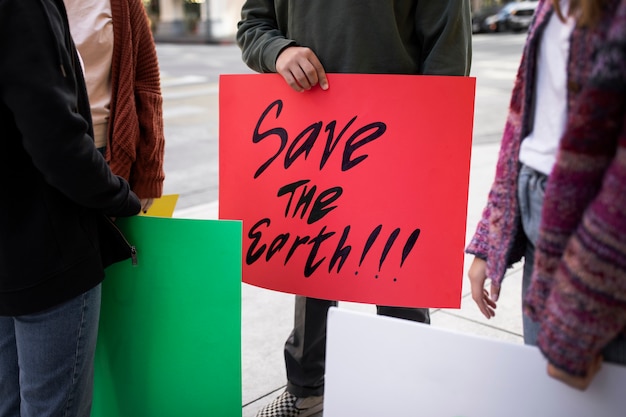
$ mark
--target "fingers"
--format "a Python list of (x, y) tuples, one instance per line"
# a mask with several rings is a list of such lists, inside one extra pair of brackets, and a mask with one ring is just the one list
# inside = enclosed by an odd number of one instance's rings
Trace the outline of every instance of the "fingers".
[(489, 319), (495, 316), (495, 312), (496, 304), (489, 296), (488, 292), (485, 290), (483, 290), (480, 297), (476, 298), (473, 297), (476, 304), (479, 309), (484, 316)]
[(582, 377), (570, 375), (564, 371), (557, 368), (550, 363), (547, 366), (547, 372), (549, 376), (564, 383), (569, 386), (582, 391), (587, 389), (595, 376), (601, 368), (603, 358), (601, 356), (597, 356), (589, 366), (586, 376)]
[(289, 47), (282, 51), (278, 57), (276, 63), (276, 70), (285, 80), (292, 89), (299, 92), (309, 90), (317, 84), (324, 90), (328, 89), (329, 85), (325, 71), (321, 63), (315, 54), (309, 48), (301, 47)]
[(492, 300), (487, 291), (484, 287), (484, 280), (476, 279), (470, 280), (471, 286), (472, 299), (473, 299), (482, 314), (488, 319), (495, 316), (495, 312), (496, 304), (494, 300)]
[(496, 285), (492, 282), (490, 288), (490, 295), (491, 301), (492, 299), (494, 303), (498, 301), (500, 292), (500, 287)]
[(154, 199), (152, 198), (146, 198), (144, 199), (140, 199), (141, 207), (142, 212), (145, 213), (149, 210), (152, 205), (154, 201)]
[(318, 70), (318, 73), (319, 83), (322, 90), (328, 90), (329, 86), (329, 84), (325, 71), (322, 66), (321, 71), (320, 73)]
[(589, 370), (592, 374), (594, 377), (601, 368), (603, 360), (603, 357), (599, 354), (594, 360), (591, 365)]
[(483, 299), (484, 299), (486, 304), (491, 308), (495, 309), (497, 304), (496, 303), (489, 295), (489, 294), (485, 288), (483, 291)]

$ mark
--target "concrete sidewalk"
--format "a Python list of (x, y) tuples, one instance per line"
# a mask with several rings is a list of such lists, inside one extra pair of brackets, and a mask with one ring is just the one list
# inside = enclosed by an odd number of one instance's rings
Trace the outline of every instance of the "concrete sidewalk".
[[(293, 318), (294, 296), (242, 284), (242, 367), (243, 417), (254, 417), (259, 409), (269, 402), (285, 388), (286, 380), (283, 353), (283, 345), (292, 328)], [(521, 264), (510, 270), (501, 293), (496, 317), (488, 320), (483, 317), (471, 298), (469, 284), (465, 274), (472, 258), (467, 255), (465, 262), (461, 309), (435, 309), (431, 311), (432, 326), (522, 344), (521, 295)], [(471, 163), (467, 226), (467, 240), (472, 236), (482, 211), (494, 176), (499, 144), (473, 145)], [(174, 218), (217, 219), (217, 202), (176, 211)], [(340, 303), (340, 308), (346, 308), (375, 314), (375, 306), (351, 303)]]

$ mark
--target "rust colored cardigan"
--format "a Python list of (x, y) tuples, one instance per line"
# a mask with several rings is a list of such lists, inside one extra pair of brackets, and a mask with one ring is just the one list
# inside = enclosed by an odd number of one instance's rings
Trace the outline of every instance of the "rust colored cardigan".
[(114, 173), (123, 177), (129, 181), (132, 190), (141, 198), (156, 198), (161, 196), (165, 177), (163, 168), (164, 154), (164, 140), (160, 75), (155, 44), (149, 26), (144, 6), (140, 0), (110, 0), (111, 4), (114, 38), (111, 78), (112, 86), (109, 126), (107, 140), (106, 159)]

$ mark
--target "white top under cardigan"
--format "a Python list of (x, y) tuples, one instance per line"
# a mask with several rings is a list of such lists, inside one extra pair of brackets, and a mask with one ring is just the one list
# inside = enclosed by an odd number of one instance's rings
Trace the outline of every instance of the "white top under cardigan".
[(113, 46), (113, 26), (110, 0), (64, 0), (70, 25), (70, 31), (82, 60), (86, 84), (90, 103), (94, 129), (94, 139), (97, 147), (106, 147), (106, 142), (111, 94), (111, 69)]
[[(555, 162), (558, 146), (566, 124), (567, 104), (567, 66), (569, 50), (570, 37), (575, 24), (573, 18), (568, 18), (565, 23), (560, 20), (556, 13), (553, 13), (545, 29), (538, 49), (537, 66), (537, 78), (534, 103), (535, 107), (533, 130), (522, 142), (520, 150), (520, 161), (526, 165), (544, 174), (549, 175)], [(562, 10), (567, 11), (567, 1), (561, 1)]]

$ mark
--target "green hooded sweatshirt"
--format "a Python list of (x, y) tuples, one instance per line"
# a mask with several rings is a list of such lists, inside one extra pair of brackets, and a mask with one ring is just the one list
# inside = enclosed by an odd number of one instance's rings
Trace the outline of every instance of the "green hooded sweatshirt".
[(256, 72), (276, 72), (275, 62), (280, 52), (288, 46), (308, 46), (319, 58), (327, 73), (369, 73), (449, 75), (469, 75), (471, 59), (471, 22), (469, 0), (247, 0), (242, 9), (242, 20), (238, 23), (237, 41), (242, 51), (243, 61)]

